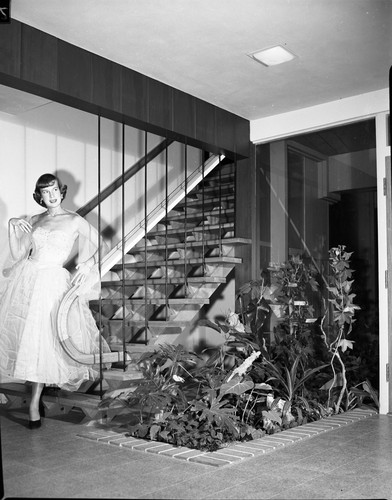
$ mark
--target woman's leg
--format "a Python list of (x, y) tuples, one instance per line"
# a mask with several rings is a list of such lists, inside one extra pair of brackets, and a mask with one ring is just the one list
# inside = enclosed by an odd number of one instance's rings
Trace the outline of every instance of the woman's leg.
[(40, 419), (39, 403), (43, 388), (44, 388), (44, 383), (40, 383), (34, 382), (32, 384), (32, 394), (31, 401), (29, 409), (29, 417), (31, 421), (35, 421)]

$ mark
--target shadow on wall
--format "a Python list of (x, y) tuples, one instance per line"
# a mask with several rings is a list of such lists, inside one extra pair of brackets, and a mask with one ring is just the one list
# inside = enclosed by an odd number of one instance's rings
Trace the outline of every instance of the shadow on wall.
[(63, 185), (67, 185), (67, 192), (65, 200), (63, 204), (66, 208), (72, 211), (76, 211), (79, 207), (76, 204), (74, 200), (81, 187), (81, 182), (77, 181), (72, 174), (64, 170), (58, 170), (56, 174), (61, 181)]
[[(56, 174), (63, 184), (63, 185), (67, 185), (67, 193), (66, 198), (64, 202), (64, 208), (68, 209), (75, 212), (81, 207), (76, 204), (75, 199), (80, 189), (83, 189), (82, 183), (76, 180), (74, 176), (68, 172), (64, 170), (58, 170)], [(111, 225), (106, 221), (101, 219), (101, 234), (105, 241), (110, 241), (113, 236), (114, 231)], [(85, 217), (88, 222), (93, 225), (97, 230), (99, 226), (98, 221), (98, 214), (95, 212), (91, 212)], [(85, 200), (86, 203), (91, 200)]]

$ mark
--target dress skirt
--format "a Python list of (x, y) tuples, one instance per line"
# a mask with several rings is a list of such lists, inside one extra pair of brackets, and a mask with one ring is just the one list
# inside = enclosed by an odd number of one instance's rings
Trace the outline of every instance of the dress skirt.
[[(62, 299), (71, 286), (71, 278), (69, 272), (60, 265), (35, 261), (28, 258), (16, 264), (0, 293), (0, 371), (9, 377), (56, 386), (68, 390), (77, 390), (84, 381), (96, 377), (97, 373), (94, 367), (79, 364), (68, 356), (58, 340), (56, 323), (58, 309)], [(76, 346), (85, 352), (99, 352), (99, 339), (100, 335), (87, 303), (80, 301), (77, 305), (78, 311), (69, 314), (68, 323), (71, 340), (73, 334)]]

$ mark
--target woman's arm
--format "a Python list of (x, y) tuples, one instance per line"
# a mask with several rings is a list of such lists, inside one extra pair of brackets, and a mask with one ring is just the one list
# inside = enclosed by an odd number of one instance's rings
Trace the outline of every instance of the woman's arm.
[(77, 230), (79, 241), (79, 245), (80, 249), (79, 254), (79, 262), (76, 267), (77, 271), (73, 277), (71, 282), (75, 285), (78, 285), (84, 282), (91, 270), (98, 261), (98, 247), (100, 238), (96, 229), (80, 216), (77, 216)]
[(32, 226), (29, 222), (22, 218), (10, 218), (8, 225), (9, 243), (11, 255), (14, 260), (19, 260), (25, 256), (30, 246), (30, 240), (25, 236), (32, 232)]

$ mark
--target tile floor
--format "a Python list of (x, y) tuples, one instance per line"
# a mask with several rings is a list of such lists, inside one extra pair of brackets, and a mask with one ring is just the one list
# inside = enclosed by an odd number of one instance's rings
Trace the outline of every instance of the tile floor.
[(177, 460), (170, 457), (127, 449), (78, 437), (81, 431), (92, 428), (78, 423), (78, 414), (69, 415), (68, 421), (63, 418), (46, 418), (41, 429), (28, 430), (26, 410), (2, 411), (0, 419), (4, 498), (78, 498), (223, 499), (385, 499), (392, 500), (392, 416), (376, 415), (260, 456), (256, 456), (235, 464), (217, 468), (206, 465)]

